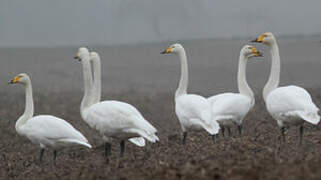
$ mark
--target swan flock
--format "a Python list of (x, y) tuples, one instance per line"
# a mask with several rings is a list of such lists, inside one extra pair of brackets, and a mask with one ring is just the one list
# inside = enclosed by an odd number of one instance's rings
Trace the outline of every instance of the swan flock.
[[(175, 111), (182, 133), (182, 144), (186, 144), (189, 137), (187, 132), (196, 131), (206, 131), (215, 141), (220, 131), (224, 137), (226, 130), (231, 136), (231, 128), (236, 127), (240, 136), (243, 131), (243, 120), (255, 105), (255, 95), (248, 83), (246, 77), (247, 62), (264, 60), (263, 54), (251, 45), (245, 45), (241, 48), (238, 61), (237, 78), (238, 92), (226, 92), (207, 97), (196, 94), (189, 94), (187, 90), (189, 81), (188, 62), (184, 47), (180, 44), (173, 44), (160, 53), (177, 55), (180, 62), (180, 79), (174, 97)], [(87, 125), (99, 133), (104, 143), (104, 154), (107, 159), (111, 154), (112, 142), (118, 142), (120, 147), (120, 159), (124, 154), (126, 140), (139, 147), (145, 147), (147, 142), (156, 143), (160, 140), (157, 134), (157, 130), (143, 115), (137, 108), (130, 104), (116, 100), (101, 100), (101, 87), (102, 79), (101, 58), (97, 52), (90, 52), (86, 47), (81, 47), (74, 58), (80, 62), (82, 70), (84, 92), (80, 106), (80, 116)], [(279, 87), (280, 71), (280, 58), (278, 45), (275, 36), (269, 31), (258, 36), (252, 43), (261, 43), (269, 48), (271, 56), (271, 66), (269, 78), (263, 89), (263, 97), (267, 111), (276, 122), (281, 131), (282, 142), (286, 142), (285, 133), (287, 127), (292, 126), (299, 127), (299, 143), (302, 143), (305, 122), (316, 126), (320, 122), (320, 117), (318, 113), (319, 109), (314, 103), (308, 91), (301, 87), (293, 85)], [(27, 138), (34, 144), (40, 147), (40, 161), (41, 163), (45, 149), (53, 149), (53, 160), (56, 160), (58, 150), (72, 146), (92, 147), (83, 134), (75, 128), (66, 120), (50, 115), (42, 115), (34, 116), (34, 106), (31, 79), (25, 72), (14, 77), (8, 84), (20, 84), (25, 90), (25, 112), (16, 120), (15, 129), (18, 134)]]

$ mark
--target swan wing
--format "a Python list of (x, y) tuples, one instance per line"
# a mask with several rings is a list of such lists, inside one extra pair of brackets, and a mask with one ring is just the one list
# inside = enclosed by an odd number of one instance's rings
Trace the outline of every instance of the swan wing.
[(226, 96), (228, 96), (232, 94), (235, 94), (233, 93), (222, 93), (220, 94), (219, 94), (212, 96), (206, 99), (210, 100), (209, 101), (211, 105), (217, 101), (218, 99), (223, 98)]
[(176, 99), (176, 113), (179, 118), (179, 119), (183, 119), (186, 121), (191, 121), (189, 122), (181, 122), (184, 123), (188, 124), (190, 123), (199, 124), (206, 130), (211, 134), (217, 134), (219, 130), (219, 126), (217, 122), (211, 120), (212, 116), (211, 108), (210, 104), (204, 97), (197, 95), (191, 94), (187, 94), (189, 95), (183, 95), (177, 98)]
[(320, 120), (320, 116), (318, 114), (319, 108), (314, 104), (310, 95), (306, 90), (300, 87), (296, 86), (286, 86), (284, 87), (279, 87), (274, 90), (267, 96), (266, 101), (266, 105), (269, 112), (272, 116), (298, 116), (308, 122), (313, 124), (317, 124)]
[(135, 138), (130, 138), (129, 141), (134, 144), (140, 147), (146, 146), (145, 145), (145, 139), (142, 137), (137, 137)]
[[(150, 134), (156, 133), (157, 131), (139, 112), (136, 108), (127, 103), (116, 101), (103, 101), (103, 102), (95, 104), (88, 110), (87, 122), (93, 127), (98, 130), (103, 134), (110, 132), (128, 132), (136, 133), (141, 131), (145, 131), (145, 133)], [(133, 132), (133, 129), (137, 129), (137, 131)]]
[[(34, 117), (27, 121), (27, 123), (22, 127), (24, 132), (31, 141), (45, 141), (51, 144), (60, 143), (58, 142), (65, 143), (74, 143), (83, 145), (88, 147), (91, 148), (91, 145), (89, 144), (87, 139), (77, 130), (70, 124), (66, 121), (60, 118), (48, 115), (40, 115)], [(45, 142), (42, 144), (46, 144)]]
[(219, 97), (214, 100), (216, 101), (212, 103), (212, 107), (213, 117), (216, 120), (227, 118), (232, 118), (240, 120), (248, 113), (253, 106), (252, 100), (251, 98), (241, 94), (237, 93), (225, 93), (224, 95)]

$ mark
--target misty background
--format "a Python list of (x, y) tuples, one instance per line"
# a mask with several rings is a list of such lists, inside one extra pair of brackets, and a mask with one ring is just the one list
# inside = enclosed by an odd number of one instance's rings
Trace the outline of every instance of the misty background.
[(219, 0), (122, 0), (49, 0), (29, 0), (25, 1), (7, 0), (0, 0), (0, 47), (35, 46), (62, 46), (97, 45), (109, 45), (132, 44), (151, 42), (161, 42), (192, 39), (224, 39), (252, 37), (262, 32), (271, 31), (280, 36), (305, 36), (321, 34), (321, 0), (268, 0), (264, 1), (252, 0), (231, 0), (227, 1)]
[[(167, 92), (174, 93), (180, 77), (180, 67), (178, 57), (174, 55), (161, 55), (158, 53), (173, 42), (180, 42), (186, 50), (189, 67), (189, 92), (212, 94), (230, 91), (237, 92), (236, 76), (240, 48), (262, 32), (271, 31), (276, 35), (279, 45), (282, 64), (281, 75), (281, 85), (295, 84), (308, 88), (321, 87), (321, 46), (319, 42), (321, 38), (321, 0), (269, 0), (265, 1), (249, 0), (145, 0), (31, 0), (24, 1), (10, 0), (0, 0), (0, 92), (23, 91), (22, 88), (8, 86), (7, 82), (18, 73), (25, 72), (31, 76), (35, 92), (83, 92), (83, 82), (81, 65), (73, 59), (79, 46), (86, 46), (100, 54), (102, 59), (102, 68), (103, 92), (107, 93), (136, 92), (152, 93)], [(266, 56), (260, 61), (249, 61), (247, 71), (247, 79), (257, 95), (261, 95), (261, 91), (269, 75), (270, 61), (268, 48), (259, 44), (255, 44)]]

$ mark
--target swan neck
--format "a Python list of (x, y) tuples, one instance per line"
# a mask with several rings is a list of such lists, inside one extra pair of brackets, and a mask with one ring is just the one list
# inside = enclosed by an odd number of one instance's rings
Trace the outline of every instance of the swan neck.
[(83, 70), (84, 88), (84, 95), (81, 104), (81, 112), (82, 112), (92, 104), (92, 75), (90, 63), (89, 58), (89, 57), (90, 56), (86, 57), (80, 62), (82, 62)]
[(33, 98), (32, 85), (30, 79), (29, 79), (24, 86), (25, 86), (25, 110), (23, 114), (18, 120), (16, 123), (16, 129), (19, 133), (20, 126), (21, 128), (27, 121), (33, 117), (34, 113), (34, 107)]
[(252, 99), (254, 99), (254, 94), (252, 90), (249, 86), (246, 79), (246, 69), (248, 58), (241, 54), (239, 58), (238, 74), (237, 79), (238, 85), (238, 89), (240, 93), (241, 94), (250, 97)]
[(92, 62), (93, 62), (93, 69), (94, 73), (93, 84), (93, 104), (100, 102), (101, 98), (101, 62), (100, 58), (96, 57), (98, 58), (94, 58)]
[(181, 49), (178, 53), (181, 65), (181, 75), (178, 87), (176, 91), (175, 96), (177, 97), (179, 96), (187, 93), (188, 79), (188, 67), (186, 54), (184, 49)]
[(279, 84), (280, 72), (280, 60), (279, 49), (276, 41), (270, 45), (271, 63), (271, 68), (269, 77), (268, 81), (265, 86), (263, 90), (263, 95), (265, 101), (267, 97), (270, 92), (277, 88)]

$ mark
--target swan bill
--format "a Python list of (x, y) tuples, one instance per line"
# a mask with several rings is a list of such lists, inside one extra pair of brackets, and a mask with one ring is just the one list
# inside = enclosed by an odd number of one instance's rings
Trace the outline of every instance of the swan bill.
[(168, 47), (168, 48), (160, 53), (161, 54), (168, 54), (172, 52), (172, 48), (170, 47)]
[(262, 43), (265, 37), (267, 37), (267, 35), (265, 34), (263, 34), (261, 35), (257, 38), (251, 41), (251, 42), (256, 43)]
[(19, 79), (23, 76), (19, 75), (15, 77), (14, 76), (14, 80), (13, 78), (12, 80), (7, 83), (9, 84), (15, 84), (19, 82)]

